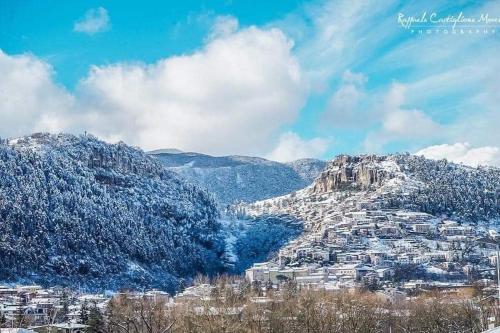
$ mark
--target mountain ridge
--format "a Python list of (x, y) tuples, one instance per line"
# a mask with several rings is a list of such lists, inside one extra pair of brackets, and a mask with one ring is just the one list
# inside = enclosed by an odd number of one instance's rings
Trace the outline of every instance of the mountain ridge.
[(226, 205), (235, 203), (240, 201), (251, 202), (281, 195), (303, 188), (310, 184), (324, 167), (326, 162), (314, 159), (303, 159), (288, 163), (282, 163), (268, 160), (264, 158), (234, 155), (217, 157), (198, 153), (188, 152), (186, 153), (161, 153), (152, 155), (163, 163), (167, 169), (177, 173), (185, 179), (213, 193), (221, 204)]

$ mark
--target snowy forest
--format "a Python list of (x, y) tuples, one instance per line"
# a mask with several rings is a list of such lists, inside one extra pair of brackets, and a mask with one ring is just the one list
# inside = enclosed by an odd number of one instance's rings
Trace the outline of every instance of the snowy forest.
[(216, 206), (211, 195), (179, 179), (175, 174), (164, 169), (161, 163), (143, 153), (122, 143), (108, 144), (89, 136), (36, 134), (22, 139), (0, 141), (0, 280), (81, 285), (91, 288), (104, 287), (111, 289), (124, 285), (131, 287), (146, 286), (175, 290), (182, 281), (178, 278), (193, 276), (198, 273), (210, 274), (222, 270), (221, 257), (224, 243), (220, 236), (220, 225)]
[(488, 221), (500, 218), (500, 169), (492, 167), (480, 167), (474, 168), (456, 164), (443, 160), (436, 161), (417, 156), (403, 154), (397, 156), (396, 160), (403, 172), (424, 184), (406, 196), (393, 196), (389, 201), (390, 205), (426, 212), (433, 215), (440, 215), (444, 214), (451, 217), (470, 222)]

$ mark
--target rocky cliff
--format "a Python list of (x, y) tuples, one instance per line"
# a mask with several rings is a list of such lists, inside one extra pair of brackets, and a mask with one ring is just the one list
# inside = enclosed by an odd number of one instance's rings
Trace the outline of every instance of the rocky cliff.
[(340, 155), (330, 162), (327, 167), (317, 178), (313, 186), (313, 192), (318, 193), (324, 193), (340, 189), (352, 188), (353, 189), (366, 189), (372, 186), (378, 186), (386, 179), (394, 177), (395, 173), (391, 169), (386, 162), (387, 156), (366, 155), (356, 156)]
[(342, 155), (332, 160), (324, 170), (307, 190), (309, 195), (319, 195), (331, 192), (376, 190), (383, 194), (383, 208), (402, 208), (437, 215), (443, 214), (450, 217), (471, 221), (499, 219), (500, 215), (500, 169), (492, 167), (482, 167), (474, 168), (447, 162), (446, 160), (435, 161), (407, 154), (397, 154), (384, 156), (367, 155), (353, 156)]

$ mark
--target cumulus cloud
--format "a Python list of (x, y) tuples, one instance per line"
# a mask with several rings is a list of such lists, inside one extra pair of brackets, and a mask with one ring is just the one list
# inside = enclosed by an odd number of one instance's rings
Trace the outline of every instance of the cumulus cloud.
[[(358, 128), (363, 127), (363, 123), (367, 123), (366, 111), (364, 107), (366, 96), (364, 89), (364, 85), (368, 79), (363, 73), (354, 73), (347, 69), (342, 76), (342, 83), (339, 88), (335, 91), (329, 99), (325, 110), (322, 117), (323, 117), (325, 126), (346, 127)], [(359, 120), (361, 116), (364, 120)]]
[(148, 149), (170, 147), (216, 154), (239, 153), (262, 154), (269, 146), (272, 137), (282, 125), (294, 120), (304, 100), (304, 88), (299, 65), (290, 53), (292, 43), (277, 29), (263, 30), (252, 27), (210, 41), (204, 49), (191, 55), (168, 58), (151, 65), (139, 64), (119, 64), (101, 67), (94, 67), (89, 75), (80, 85), (79, 89), (84, 101), (85, 116), (82, 120), (88, 128), (100, 135), (120, 138)]
[[(152, 64), (134, 63), (120, 63), (104, 66), (95, 66), (79, 84), (74, 95), (56, 86), (52, 80), (50, 66), (32, 56), (13, 57), (3, 54), (6, 71), (11, 67), (13, 72), (1, 84), (5, 86), (0, 113), (10, 116), (0, 125), (6, 129), (18, 127), (16, 133), (3, 131), (8, 135), (29, 133), (36, 128), (54, 129), (81, 133), (86, 130), (110, 141), (122, 140), (145, 149), (173, 147), (188, 151), (198, 151), (211, 154), (244, 154), (265, 155), (274, 148), (273, 140), (285, 125), (295, 120), (299, 110), (303, 105), (307, 88), (303, 82), (300, 66), (291, 53), (292, 43), (279, 29), (262, 29), (252, 27), (235, 31), (225, 29), (223, 34), (211, 40), (200, 50), (192, 54), (166, 58)], [(20, 117), (17, 111), (27, 107), (26, 117)]]
[(424, 136), (428, 134), (432, 134), (438, 131), (439, 127), (430, 117), (420, 110), (408, 110), (398, 109), (387, 113), (383, 122), (383, 128), (386, 133), (391, 135), (412, 138)]
[(286, 132), (280, 136), (278, 146), (269, 154), (268, 158), (277, 161), (286, 162), (296, 160), (302, 158), (320, 157), (328, 150), (329, 140), (322, 138), (314, 138), (310, 140), (303, 140), (300, 136), (293, 132)]
[(481, 165), (487, 165), (500, 167), (500, 148), (492, 146), (476, 147), (472, 147), (469, 143), (465, 142), (466, 143), (445, 144), (430, 146), (416, 152), (415, 155), (423, 156), (432, 159), (446, 159), (453, 162), (475, 167)]
[(2, 136), (10, 137), (17, 136), (35, 131), (60, 131), (66, 127), (65, 117), (72, 108), (74, 103), (74, 98), (62, 88), (53, 83), (53, 71), (49, 65), (32, 55), (9, 56), (0, 50), (0, 72), (2, 76), (0, 83), (0, 132)]
[(74, 32), (80, 32), (85, 33), (91, 35), (108, 30), (110, 26), (110, 21), (108, 13), (106, 9), (102, 7), (97, 8), (88, 10), (83, 17), (74, 23)]
[(406, 98), (406, 86), (399, 83), (394, 83), (384, 97), (381, 107), (381, 125), (379, 129), (368, 133), (365, 140), (364, 144), (366, 151), (379, 151), (388, 143), (415, 140), (424, 140), (438, 137), (442, 131), (442, 126), (433, 120), (432, 118), (422, 111), (417, 109), (410, 109), (405, 106)]

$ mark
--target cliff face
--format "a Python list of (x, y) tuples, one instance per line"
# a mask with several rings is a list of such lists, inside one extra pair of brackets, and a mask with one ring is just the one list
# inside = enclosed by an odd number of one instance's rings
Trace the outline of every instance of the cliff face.
[(313, 186), (313, 193), (323, 193), (345, 188), (350, 187), (356, 189), (366, 189), (372, 186), (380, 186), (384, 180), (392, 177), (392, 171), (388, 169), (386, 164), (387, 156), (364, 155), (360, 156), (354, 156), (340, 155), (333, 160), (328, 166), (317, 178)]

